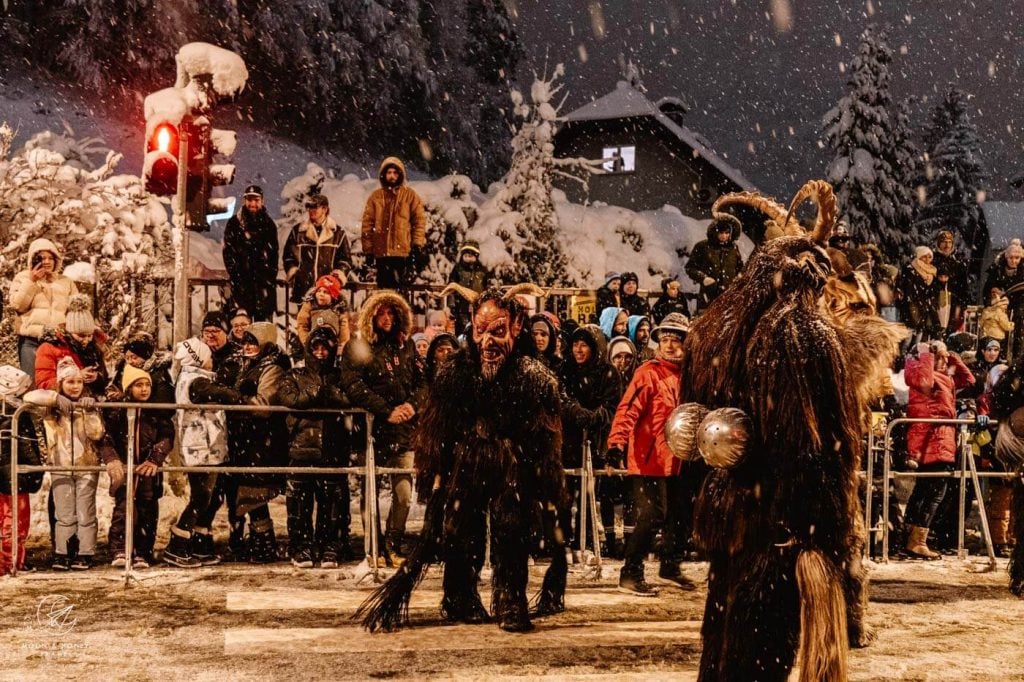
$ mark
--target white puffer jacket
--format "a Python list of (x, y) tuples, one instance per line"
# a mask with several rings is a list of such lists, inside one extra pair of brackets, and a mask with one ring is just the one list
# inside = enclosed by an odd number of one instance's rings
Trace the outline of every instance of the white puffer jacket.
[[(190, 466), (220, 465), (226, 461), (228, 448), (227, 443), (226, 417), (224, 411), (189, 409), (181, 409), (176, 415), (179, 445), (185, 465)], [(214, 380), (216, 375), (197, 366), (182, 365), (175, 385), (176, 401), (179, 405), (189, 403), (189, 386), (196, 379), (202, 377)]]
[(33, 281), (30, 268), (17, 273), (12, 281), (9, 294), (10, 304), (18, 314), (15, 323), (15, 332), (21, 336), (40, 338), (45, 329), (55, 329), (64, 323), (71, 296), (77, 292), (74, 282), (60, 273), (63, 266), (63, 260), (56, 245), (49, 240), (40, 238), (33, 241), (29, 247), (28, 260), (30, 265), (37, 252), (48, 251), (54, 254), (57, 261), (52, 275), (39, 281)]

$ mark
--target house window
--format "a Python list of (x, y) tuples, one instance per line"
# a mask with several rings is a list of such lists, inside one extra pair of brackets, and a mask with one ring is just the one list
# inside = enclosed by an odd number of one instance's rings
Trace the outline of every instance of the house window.
[(603, 160), (603, 169), (609, 173), (622, 173), (635, 171), (635, 164), (636, 146), (617, 146), (603, 148), (602, 156)]

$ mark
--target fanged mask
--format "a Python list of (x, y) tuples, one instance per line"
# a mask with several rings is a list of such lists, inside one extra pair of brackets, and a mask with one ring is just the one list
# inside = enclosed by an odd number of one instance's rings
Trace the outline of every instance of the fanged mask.
[(513, 319), (509, 311), (501, 307), (494, 301), (488, 300), (481, 305), (473, 317), (473, 340), (479, 352), (482, 376), (487, 382), (494, 379), (512, 351), (515, 339), (519, 331), (519, 322)]

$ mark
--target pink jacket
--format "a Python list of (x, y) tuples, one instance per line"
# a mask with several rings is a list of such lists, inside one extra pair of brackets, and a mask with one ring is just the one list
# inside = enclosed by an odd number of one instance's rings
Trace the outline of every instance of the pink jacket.
[[(907, 417), (918, 418), (956, 418), (956, 391), (975, 383), (975, 377), (955, 353), (949, 355), (947, 373), (934, 371), (934, 354), (927, 352), (920, 354), (918, 358), (908, 358), (905, 365), (905, 380), (910, 390)], [(915, 423), (909, 427), (907, 439), (908, 454), (913, 459), (925, 465), (940, 462), (953, 463), (956, 456), (956, 426)]]

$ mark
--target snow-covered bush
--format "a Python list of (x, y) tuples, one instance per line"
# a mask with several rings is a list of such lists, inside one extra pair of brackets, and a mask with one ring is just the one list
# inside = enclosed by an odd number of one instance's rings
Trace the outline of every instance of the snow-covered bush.
[(170, 227), (164, 205), (147, 193), (139, 177), (113, 174), (122, 156), (106, 149), (95, 139), (76, 140), (71, 134), (39, 133), (28, 140), (23, 148), (11, 154), (12, 131), (5, 123), (0, 128), (0, 254), (0, 270), (5, 294), (12, 276), (26, 267), (27, 247), (35, 239), (43, 236), (62, 246), (65, 266), (80, 262), (88, 264), (96, 283), (95, 292), (99, 323), (118, 341), (139, 327), (156, 332), (154, 307), (160, 305), (169, 286), (160, 285), (172, 276), (173, 256)]

